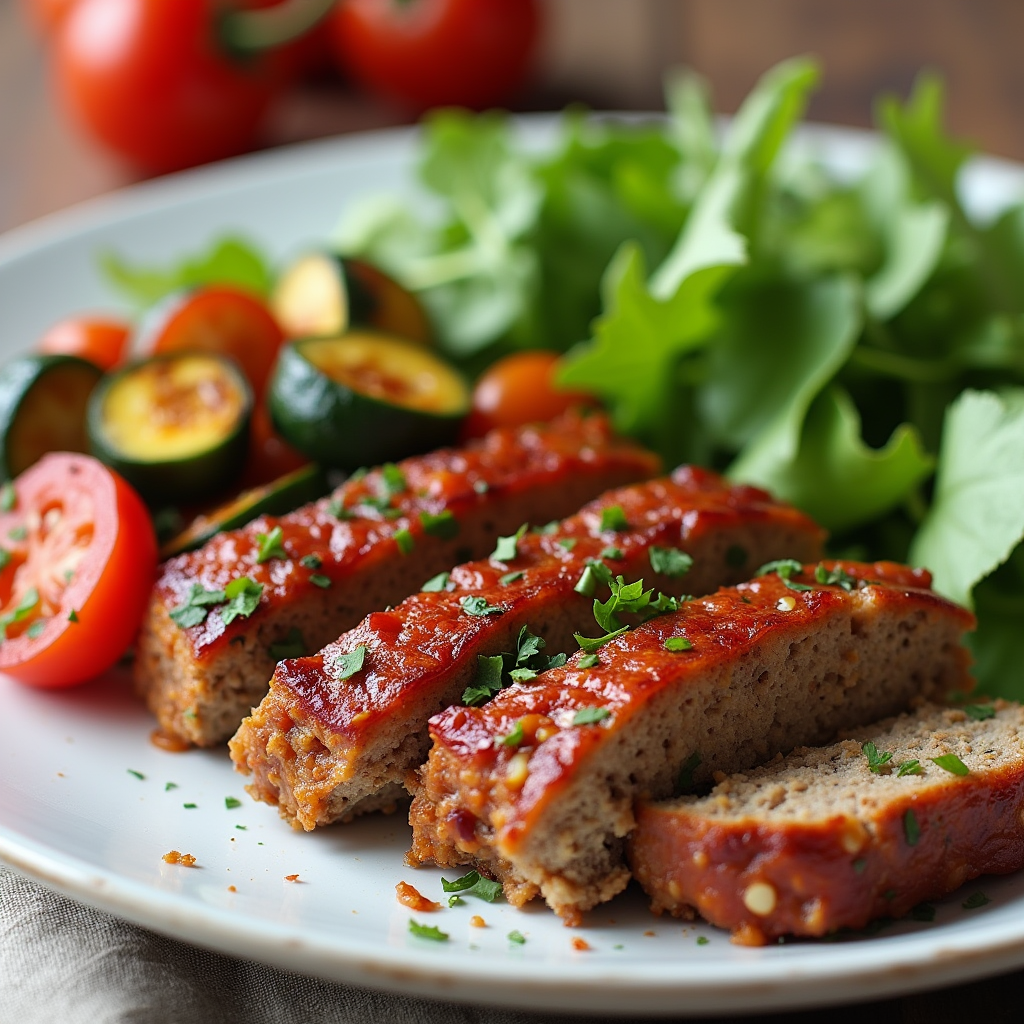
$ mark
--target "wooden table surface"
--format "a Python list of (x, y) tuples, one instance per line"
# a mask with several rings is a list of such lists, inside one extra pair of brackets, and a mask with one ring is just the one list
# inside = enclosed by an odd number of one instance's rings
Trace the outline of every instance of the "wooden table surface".
[[(825, 119), (867, 124), (871, 97), (881, 85), (907, 85), (917, 64), (938, 59), (967, 98), (953, 104), (953, 119), (991, 149), (1012, 156), (1024, 156), (1024, 118), (1020, 117), (1019, 50), (1024, 28), (1024, 5), (1017, 0), (835, 0), (548, 0), (552, 32), (542, 55), (541, 84), (529, 101), (532, 106), (556, 105), (571, 95), (586, 94), (597, 105), (649, 106), (656, 104), (660, 66), (685, 59), (711, 78), (726, 110), (735, 106), (758, 72), (780, 57), (807, 50), (826, 53), (826, 64), (837, 68), (839, 87), (827, 88), (812, 112)], [(0, 231), (138, 179), (137, 175), (75, 132), (55, 110), (48, 88), (45, 56), (40, 43), (26, 27), (16, 0), (0, 1)], [(802, 1024), (952, 1024), (963, 1021), (1008, 1024), (1024, 1020), (1024, 970), (1012, 974), (922, 994), (851, 1006), (731, 1020), (787, 1021)], [(267, 145), (401, 123), (402, 113), (336, 86), (309, 87), (282, 105), (266, 138)], [(735, 34), (737, 22), (755, 26), (751, 32)], [(866, 34), (866, 26), (887, 28)]]

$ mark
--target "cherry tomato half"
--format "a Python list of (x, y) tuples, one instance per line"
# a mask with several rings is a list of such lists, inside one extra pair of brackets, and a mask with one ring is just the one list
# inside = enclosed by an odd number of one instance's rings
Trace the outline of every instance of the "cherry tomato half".
[(199, 350), (217, 353), (233, 358), (245, 374), (258, 398), (262, 395), (284, 338), (277, 321), (265, 304), (254, 295), (232, 286), (211, 286), (177, 294), (160, 305), (142, 331), (141, 348), (147, 355), (186, 350)]
[(149, 172), (165, 172), (240, 153), (252, 143), (281, 77), (281, 63), (276, 54), (235, 61), (218, 47), (215, 30), (215, 0), (78, 0), (55, 27), (54, 50), (57, 89), (67, 109), (94, 137)]
[(457, 105), (481, 109), (501, 102), (522, 83), (538, 33), (540, 19), (537, 0), (345, 0), (335, 8), (332, 19), (336, 55), (343, 71), (368, 87), (418, 110), (441, 105)]
[(0, 622), (5, 634), (0, 646), (0, 670), (33, 687), (60, 688), (83, 682), (113, 665), (132, 641), (140, 623), (154, 579), (157, 560), (156, 540), (149, 515), (138, 494), (117, 474), (89, 456), (51, 452), (18, 477), (2, 503), (13, 507), (0, 513), (0, 534), (8, 559), (0, 573)]
[(59, 322), (46, 331), (38, 345), (39, 351), (48, 354), (74, 355), (87, 360), (106, 371), (113, 369), (123, 360), (131, 330), (131, 326), (123, 321), (103, 318), (74, 317)]
[(593, 398), (585, 394), (557, 390), (555, 380), (561, 357), (557, 352), (546, 350), (530, 350), (504, 357), (487, 369), (478, 380), (473, 391), (471, 412), (463, 429), (464, 437), (477, 437), (496, 427), (517, 427), (528, 423), (550, 420), (574, 406), (595, 404)]

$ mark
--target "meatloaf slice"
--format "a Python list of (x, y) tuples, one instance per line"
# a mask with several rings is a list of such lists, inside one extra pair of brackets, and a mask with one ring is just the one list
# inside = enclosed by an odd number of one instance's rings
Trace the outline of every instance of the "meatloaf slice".
[(678, 788), (711, 781), (714, 772), (742, 770), (800, 745), (829, 741), (840, 731), (902, 710), (913, 700), (971, 686), (961, 635), (975, 622), (970, 613), (932, 593), (928, 573), (891, 564), (829, 563), (806, 567), (792, 566), (695, 601), (605, 643), (594, 666), (583, 652), (529, 683), (508, 688), (483, 708), (450, 708), (429, 723), (434, 744), (410, 812), (414, 831), (411, 863), (474, 864), (502, 881), (509, 900), (519, 906), (538, 893), (570, 924), (584, 911), (616, 895), (628, 882), (623, 843), (635, 826), (633, 803), (638, 796), (664, 800)]
[[(497, 430), (462, 449), (445, 449), (351, 478), (329, 497), (279, 518), (263, 516), (243, 528), (218, 535), (200, 549), (169, 560), (162, 568), (142, 628), (135, 668), (136, 685), (166, 733), (200, 746), (224, 742), (263, 695), (277, 660), (271, 647), (287, 640), (313, 653), (355, 625), (370, 611), (400, 601), (426, 577), (490, 550), (496, 534), (513, 530), (524, 520), (543, 521), (567, 514), (607, 488), (651, 476), (658, 468), (655, 456), (613, 435), (605, 416), (570, 414), (545, 425)], [(241, 614), (225, 625), (224, 611), (207, 604), (173, 617), (174, 610), (205, 599), (201, 591), (221, 591), (239, 577), (248, 577), (259, 602), (247, 617)], [(280, 527), (280, 548), (264, 541), (261, 561), (260, 541)]]
[(861, 928), (874, 918), (903, 915), (923, 901), (941, 897), (982, 873), (1009, 873), (1024, 868), (1024, 708), (1002, 702), (959, 709), (932, 705), (862, 730), (831, 746), (799, 749), (786, 758), (752, 772), (724, 777), (707, 797), (640, 805), (628, 855), (635, 875), (651, 898), (653, 909), (687, 917), (696, 909), (709, 922), (730, 929), (737, 944), (759, 945), (784, 935), (821, 936), (843, 927)]
[[(240, 728), (229, 747), (238, 768), (255, 776), (249, 793), (279, 807), (281, 814), (306, 830), (392, 802), (408, 771), (422, 764), (429, 749), (428, 718), (460, 699), (480, 668), (479, 658), (516, 650), (519, 631), (527, 626), (546, 640), (548, 653), (576, 649), (573, 632), (594, 627), (591, 598), (574, 590), (591, 561), (599, 561), (631, 579), (641, 576), (664, 592), (707, 592), (726, 581), (745, 578), (761, 560), (787, 554), (814, 558), (820, 547), (823, 532), (802, 514), (754, 488), (730, 486), (714, 473), (685, 467), (666, 478), (609, 492), (570, 518), (524, 536), (508, 551), (452, 569), (443, 590), (414, 594), (389, 612), (377, 612), (315, 657), (282, 662), (275, 671), (267, 697)], [(339, 657), (363, 651), (365, 666), (346, 678), (340, 678)], [(694, 561), (684, 576), (687, 555)]]

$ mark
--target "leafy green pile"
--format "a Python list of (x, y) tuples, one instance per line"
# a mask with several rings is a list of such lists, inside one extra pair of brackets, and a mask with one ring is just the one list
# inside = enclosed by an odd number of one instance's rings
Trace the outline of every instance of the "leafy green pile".
[(938, 590), (977, 608), (981, 623), (974, 642), (983, 689), (1024, 698), (1024, 204), (1011, 207), (990, 223), (978, 223), (965, 211), (956, 186), (970, 150), (943, 131), (941, 83), (924, 76), (906, 105), (887, 97), (877, 105), (880, 144), (865, 174), (848, 181), (787, 142), (818, 76), (812, 62), (792, 59), (765, 74), (719, 141), (702, 82), (682, 75), (670, 85), (666, 120), (641, 124), (567, 114), (553, 150), (536, 154), (517, 142), (513, 126), (497, 115), (440, 114), (426, 132), (419, 173), (432, 198), (431, 216), (422, 217), (397, 200), (359, 205), (339, 229), (338, 247), (374, 259), (419, 294), (435, 318), (446, 351), (472, 371), (514, 348), (540, 346), (568, 350), (562, 383), (600, 395), (622, 429), (654, 446), (671, 463), (687, 460), (724, 468), (732, 478), (762, 485), (804, 508), (832, 531), (835, 551), (865, 557), (906, 559), (932, 568)]

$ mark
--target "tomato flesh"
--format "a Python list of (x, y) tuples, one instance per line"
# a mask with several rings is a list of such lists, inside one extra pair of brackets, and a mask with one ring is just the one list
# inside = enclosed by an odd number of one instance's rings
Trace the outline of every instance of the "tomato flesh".
[(284, 337), (279, 325), (267, 306), (254, 295), (231, 286), (212, 286), (175, 296), (162, 305), (156, 313), (156, 323), (147, 326), (142, 346), (154, 355), (187, 350), (213, 352), (231, 358), (240, 366), (258, 398), (263, 394)]
[(38, 346), (39, 351), (48, 354), (70, 355), (85, 359), (106, 371), (112, 370), (121, 363), (124, 357), (132, 327), (123, 321), (104, 318), (74, 317), (59, 322), (46, 331), (40, 340)]
[(547, 350), (530, 350), (501, 358), (480, 376), (473, 390), (472, 409), (463, 431), (465, 437), (477, 437), (497, 427), (518, 427), (529, 423), (547, 421), (575, 406), (595, 404), (592, 397), (582, 393), (557, 390), (555, 381), (560, 364), (560, 354)]
[(0, 513), (0, 541), (8, 559), (0, 573), (0, 670), (24, 683), (45, 688), (68, 687), (92, 678), (114, 664), (128, 647), (138, 629), (155, 574), (157, 559), (156, 541), (149, 515), (138, 494), (119, 476), (90, 456), (51, 452), (13, 481), (13, 507)]

